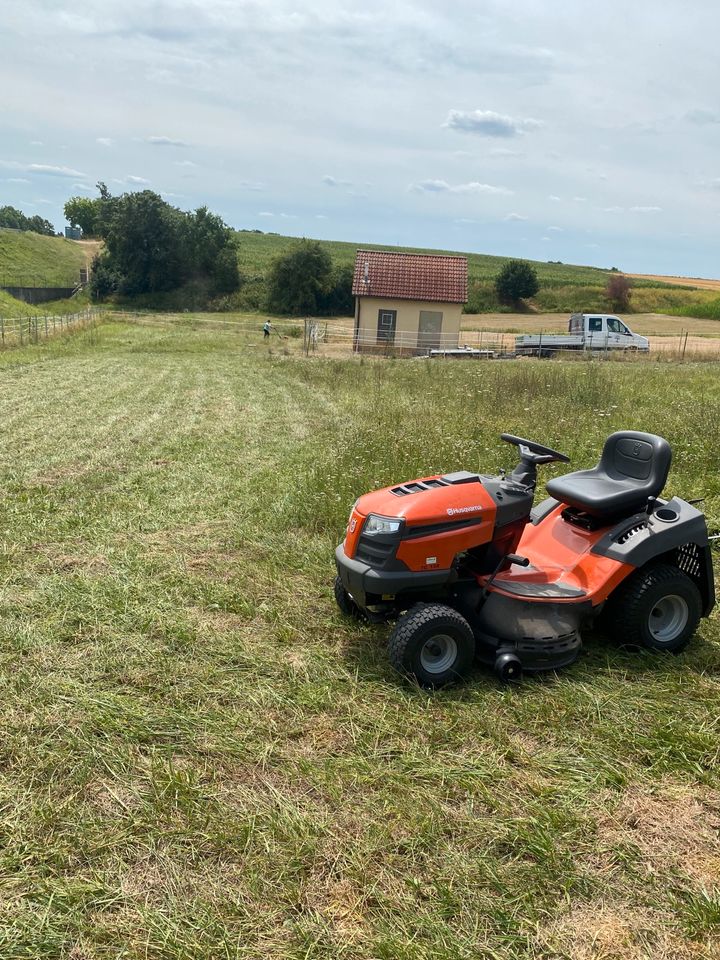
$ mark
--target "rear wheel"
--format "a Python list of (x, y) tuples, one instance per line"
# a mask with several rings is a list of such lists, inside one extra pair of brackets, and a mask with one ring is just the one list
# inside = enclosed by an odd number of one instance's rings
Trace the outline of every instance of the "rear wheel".
[(700, 593), (694, 582), (678, 568), (669, 564), (659, 564), (639, 571), (620, 587), (611, 600), (605, 621), (622, 644), (646, 647), (651, 650), (678, 653), (683, 650), (696, 630), (701, 617), (702, 605)]
[(466, 675), (473, 663), (475, 651), (475, 640), (471, 627), (458, 611), (448, 606), (436, 604), (419, 604), (413, 607), (398, 620), (389, 640), (389, 655), (392, 665), (400, 672), (415, 678), (420, 685), (427, 687), (439, 687), (460, 679)]

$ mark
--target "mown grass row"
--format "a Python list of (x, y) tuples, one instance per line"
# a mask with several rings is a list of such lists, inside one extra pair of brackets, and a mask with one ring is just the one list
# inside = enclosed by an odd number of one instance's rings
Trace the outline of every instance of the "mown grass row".
[(11, 958), (442, 958), (713, 957), (720, 920), (718, 877), (720, 631), (715, 617), (680, 658), (658, 658), (616, 650), (611, 639), (589, 638), (582, 659), (565, 673), (506, 689), (480, 670), (468, 685), (432, 696), (403, 684), (388, 668), (381, 629), (346, 623), (333, 607), (332, 552), (354, 498), (367, 488), (440, 470), (509, 467), (514, 452), (496, 438), (501, 430), (529, 435), (571, 453), (576, 467), (594, 462), (606, 433), (621, 426), (657, 430), (675, 445), (669, 492), (705, 497), (710, 518), (720, 522), (720, 486), (715, 428), (720, 408), (718, 377), (707, 367), (647, 368), (612, 364), (433, 365), (420, 361), (305, 361), (262, 345), (261, 336), (112, 324), (91, 335), (0, 356), (0, 396), (4, 413), (0, 573), (1, 873), (0, 956)]

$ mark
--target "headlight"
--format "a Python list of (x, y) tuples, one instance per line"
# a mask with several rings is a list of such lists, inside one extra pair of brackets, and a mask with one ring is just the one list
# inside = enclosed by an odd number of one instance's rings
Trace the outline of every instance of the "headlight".
[(399, 519), (390, 519), (370, 514), (367, 518), (363, 529), (363, 533), (368, 534), (391, 534), (397, 532), (400, 528), (402, 521)]

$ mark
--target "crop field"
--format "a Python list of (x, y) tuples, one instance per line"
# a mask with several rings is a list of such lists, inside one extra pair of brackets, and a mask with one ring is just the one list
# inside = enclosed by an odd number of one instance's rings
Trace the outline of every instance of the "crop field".
[[(611, 270), (556, 262), (532, 261), (540, 283), (540, 289), (532, 301), (540, 311), (608, 310), (605, 290)], [(675, 286), (675, 279), (651, 276), (637, 276), (633, 282), (632, 310), (639, 312), (660, 312), (684, 315), (703, 310), (702, 316), (718, 317), (718, 291), (712, 285), (697, 289), (687, 281)], [(262, 309), (265, 295), (265, 279), (275, 258), (286, 253), (299, 243), (298, 239), (275, 234), (252, 231), (238, 231), (238, 263), (246, 284), (235, 298), (238, 308)], [(494, 279), (508, 258), (495, 255), (457, 252), (468, 259), (468, 303), (466, 307), (468, 313), (498, 311), (499, 305), (494, 288)], [(451, 251), (393, 247), (358, 242), (320, 241), (331, 257), (336, 267), (348, 267), (354, 264), (357, 249), (381, 249), (419, 253), (456, 253)]]
[(594, 463), (606, 434), (621, 427), (657, 431), (672, 441), (676, 458), (667, 491), (704, 500), (711, 523), (720, 525), (720, 383), (715, 365), (647, 366), (607, 363), (434, 364), (423, 362), (303, 359), (257, 333), (113, 323), (0, 356), (2, 409), (1, 772), (0, 957), (14, 959), (214, 960), (218, 958), (579, 960), (712, 960), (720, 955), (720, 621), (715, 613), (679, 658), (621, 651), (610, 638), (588, 635), (581, 659), (564, 672), (505, 688), (480, 668), (466, 685), (430, 695), (393, 674), (384, 652), (385, 629), (345, 621), (332, 601), (333, 553), (354, 499), (367, 489), (440, 470), (511, 467), (514, 451), (497, 439), (502, 430), (533, 437), (570, 454), (576, 468)]

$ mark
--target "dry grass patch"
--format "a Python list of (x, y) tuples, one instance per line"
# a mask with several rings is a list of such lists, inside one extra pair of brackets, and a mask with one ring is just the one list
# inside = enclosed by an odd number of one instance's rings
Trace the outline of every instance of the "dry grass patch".
[(720, 890), (720, 791), (705, 787), (676, 784), (660, 784), (656, 786), (631, 788), (624, 793), (618, 805), (598, 819), (598, 839), (602, 846), (631, 846), (636, 849), (648, 874), (656, 876), (671, 873), (693, 884), (699, 884), (709, 891)]
[(659, 912), (605, 899), (572, 907), (539, 929), (535, 942), (534, 956), (539, 960), (716, 960), (720, 955), (720, 946), (709, 938), (702, 942), (689, 942), (681, 933), (668, 926), (666, 916)]

